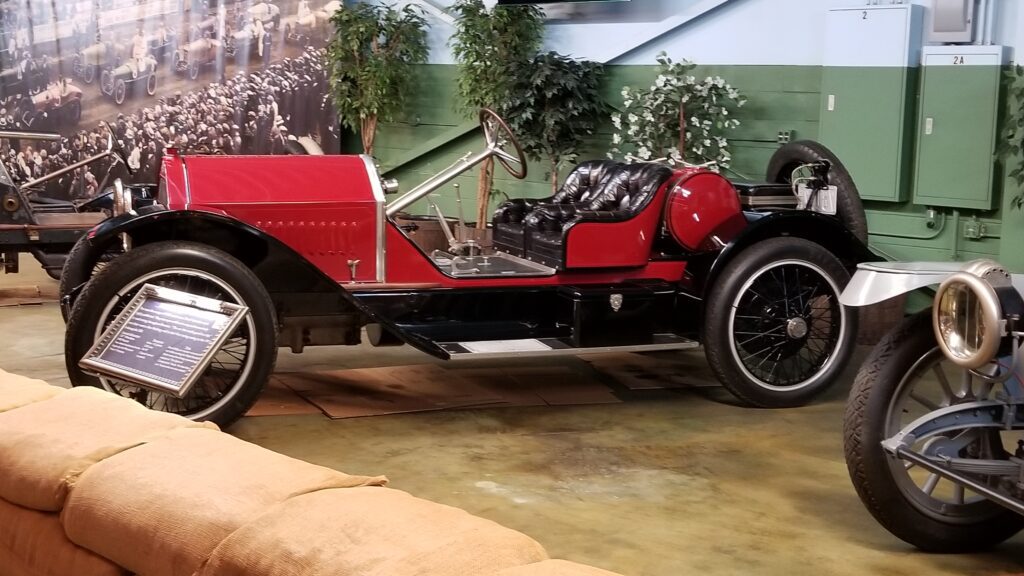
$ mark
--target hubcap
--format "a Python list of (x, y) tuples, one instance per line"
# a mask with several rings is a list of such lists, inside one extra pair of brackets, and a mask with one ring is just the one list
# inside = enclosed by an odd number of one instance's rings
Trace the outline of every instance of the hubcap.
[(795, 340), (804, 338), (808, 332), (808, 326), (807, 321), (800, 317), (788, 319), (786, 330), (787, 334), (790, 338)]

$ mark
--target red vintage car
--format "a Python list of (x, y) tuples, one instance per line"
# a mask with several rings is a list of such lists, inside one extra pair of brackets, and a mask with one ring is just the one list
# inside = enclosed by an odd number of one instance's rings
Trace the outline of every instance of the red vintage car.
[[(483, 251), (473, 242), (453, 242), (440, 248), (423, 244), (413, 230), (430, 216), (408, 214), (409, 207), (485, 158), (493, 157), (515, 176), (525, 177), (525, 159), (510, 130), (494, 112), (481, 113), (487, 147), (389, 201), (398, 184), (383, 179), (369, 156), (239, 157), (181, 155), (172, 150), (164, 157), (157, 205), (144, 208), (121, 207), (116, 216), (93, 229), (71, 252), (62, 277), (63, 306), (68, 316), (65, 357), (73, 385), (100, 386), (158, 409), (228, 425), (245, 413), (259, 395), (274, 368), (277, 348), (358, 344), (364, 336), (374, 345), (408, 344), (436, 357), (452, 360), (574, 354), (584, 352), (681, 350), (704, 345), (709, 362), (722, 383), (742, 401), (755, 406), (779, 407), (805, 404), (837, 379), (853, 349), (857, 316), (837, 300), (856, 263), (874, 258), (861, 241), (836, 217), (797, 208), (791, 184), (742, 184), (702, 167), (675, 169), (656, 163), (623, 164), (601, 161), (580, 163), (555, 197), (539, 200), (515, 199), (499, 207), (493, 223), (495, 248)], [(79, 364), (106, 327), (147, 282), (248, 307), (245, 319), (215, 354), (191, 392), (181, 397), (88, 371)], [(811, 159), (806, 163), (817, 176), (800, 180), (818, 189), (828, 189), (829, 170), (841, 169), (837, 162)], [(770, 197), (789, 208), (744, 207)], [(128, 249), (96, 272), (100, 257), (123, 248)]]

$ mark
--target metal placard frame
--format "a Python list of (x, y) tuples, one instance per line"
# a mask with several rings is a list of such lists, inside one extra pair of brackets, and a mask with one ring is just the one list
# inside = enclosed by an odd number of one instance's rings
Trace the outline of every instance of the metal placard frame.
[[(98, 377), (109, 376), (147, 389), (181, 398), (186, 396), (213, 359), (217, 352), (250, 311), (248, 307), (146, 283), (111, 323), (89, 351), (79, 362), (79, 366)], [(130, 325), (144, 303), (152, 299), (180, 306), (224, 315), (226, 320), (216, 337), (210, 340), (200, 358), (179, 381), (175, 382), (120, 365), (113, 364), (103, 357), (112, 344), (116, 343), (126, 327)]]

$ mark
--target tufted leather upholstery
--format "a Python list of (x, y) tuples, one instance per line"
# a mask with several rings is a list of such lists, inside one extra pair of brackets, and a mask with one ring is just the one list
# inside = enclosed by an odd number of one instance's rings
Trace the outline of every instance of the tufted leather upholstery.
[(618, 221), (630, 218), (643, 208), (660, 187), (672, 175), (672, 170), (665, 165), (650, 163), (639, 163), (622, 166), (612, 172), (595, 193), (590, 201), (584, 204), (540, 205), (531, 212), (526, 220), (526, 228), (544, 231), (561, 231), (566, 225), (579, 221)]
[(672, 176), (673, 172), (668, 166), (652, 163), (638, 163), (623, 166), (613, 171), (601, 184), (599, 189), (588, 203), (568, 205), (540, 205), (528, 214), (524, 222), (524, 234), (526, 242), (526, 255), (531, 259), (560, 269), (564, 260), (564, 239), (570, 228), (579, 222), (617, 222), (630, 219), (644, 209), (664, 183)]
[(503, 203), (496, 209), (493, 220), (495, 246), (499, 249), (520, 256), (524, 254), (523, 222), (527, 214), (538, 206), (583, 203), (589, 202), (600, 187), (601, 180), (623, 164), (606, 160), (594, 160), (581, 163), (570, 173), (557, 193), (550, 197), (539, 199), (514, 199)]

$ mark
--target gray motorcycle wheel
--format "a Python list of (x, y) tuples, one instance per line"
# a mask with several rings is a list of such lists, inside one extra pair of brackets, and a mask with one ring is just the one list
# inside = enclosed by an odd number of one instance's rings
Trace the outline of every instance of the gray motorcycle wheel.
[(882, 339), (864, 363), (855, 380), (847, 406), (844, 421), (844, 450), (849, 473), (860, 499), (879, 523), (895, 536), (925, 551), (955, 553), (980, 551), (999, 544), (1024, 528), (1024, 518), (956, 485), (889, 455), (880, 446), (881, 441), (892, 436), (915, 418), (939, 406), (983, 397), (992, 392), (969, 379), (962, 379), (961, 390), (953, 390), (951, 384), (966, 373), (946, 361), (934, 340), (930, 309), (908, 318)]

